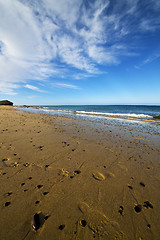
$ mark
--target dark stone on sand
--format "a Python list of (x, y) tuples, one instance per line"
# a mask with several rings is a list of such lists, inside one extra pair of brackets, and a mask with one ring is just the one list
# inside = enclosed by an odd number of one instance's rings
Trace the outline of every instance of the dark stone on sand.
[(123, 210), (124, 210), (123, 206), (120, 206), (118, 213), (119, 212), (122, 216), (123, 214)]
[(43, 192), (43, 195), (46, 195), (50, 192), (45, 191), (47, 192)]
[(0, 105), (8, 105), (13, 106), (13, 102), (11, 102), (7, 100), (2, 100), (1, 102), (0, 100)]
[(81, 220), (80, 223), (82, 227), (85, 227), (87, 224), (86, 220)]
[(62, 230), (65, 228), (65, 225), (63, 224), (59, 226), (59, 229)]
[(2, 159), (2, 162), (4, 162), (8, 160), (9, 159)]
[(145, 187), (145, 184), (142, 182), (140, 182), (140, 185), (144, 187)]
[(141, 212), (142, 208), (143, 207), (139, 204), (135, 206), (135, 210), (137, 213)]
[(40, 145), (38, 148), (42, 151), (44, 147), (43, 145)]
[(47, 220), (48, 220), (48, 218), (52, 215), (47, 215), (47, 217), (46, 215), (44, 219)]
[(41, 228), (45, 221), (45, 217), (41, 211), (40, 213), (36, 213), (33, 217), (32, 222), (32, 228), (36, 231), (40, 228)]
[(6, 202), (5, 205), (6, 208), (8, 206), (12, 203), (10, 202)]
[(79, 174), (82, 172), (79, 170), (75, 170), (74, 173)]
[(8, 196), (12, 195), (12, 192), (8, 192)]
[(145, 201), (143, 206), (147, 208), (148, 209), (149, 208), (153, 208), (153, 206), (149, 201)]

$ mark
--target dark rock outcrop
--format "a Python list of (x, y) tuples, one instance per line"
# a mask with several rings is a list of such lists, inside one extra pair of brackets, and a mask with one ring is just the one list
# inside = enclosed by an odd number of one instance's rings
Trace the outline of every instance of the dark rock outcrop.
[(2, 100), (4, 101), (0, 101), (0, 105), (8, 105), (13, 106), (13, 102), (11, 102), (7, 100)]

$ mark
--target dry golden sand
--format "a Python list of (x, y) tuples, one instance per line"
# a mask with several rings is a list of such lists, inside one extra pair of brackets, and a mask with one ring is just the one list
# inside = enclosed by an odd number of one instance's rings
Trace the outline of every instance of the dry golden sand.
[(156, 130), (152, 132), (152, 127), (147, 126), (148, 130), (139, 129), (137, 124), (137, 130), (130, 125), (128, 127), (121, 125), (114, 126), (107, 124), (103, 126), (90, 124), (85, 121), (75, 120), (33, 113), (16, 112), (13, 108), (5, 107), (0, 107), (0, 240), (30, 240), (34, 239), (41, 240), (80, 240), (105, 239), (156, 240), (160, 240), (160, 149), (159, 145), (160, 135)]

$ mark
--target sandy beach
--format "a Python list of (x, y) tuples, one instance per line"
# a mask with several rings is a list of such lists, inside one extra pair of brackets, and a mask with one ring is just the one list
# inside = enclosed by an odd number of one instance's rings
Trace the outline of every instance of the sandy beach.
[(0, 113), (0, 227), (0, 240), (7, 240), (84, 240), (100, 239), (115, 240), (123, 239), (134, 240), (160, 240), (160, 138), (159, 125), (146, 124), (135, 127), (130, 124), (118, 124), (114, 126), (109, 123), (105, 125), (89, 123), (86, 121), (28, 112), (17, 112), (14, 108), (0, 106)]

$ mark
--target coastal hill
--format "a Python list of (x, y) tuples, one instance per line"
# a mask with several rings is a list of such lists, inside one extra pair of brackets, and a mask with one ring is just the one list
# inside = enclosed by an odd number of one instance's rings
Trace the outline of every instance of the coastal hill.
[(13, 102), (6, 100), (2, 100), (1, 102), (0, 100), (0, 105), (9, 105), (13, 106)]

